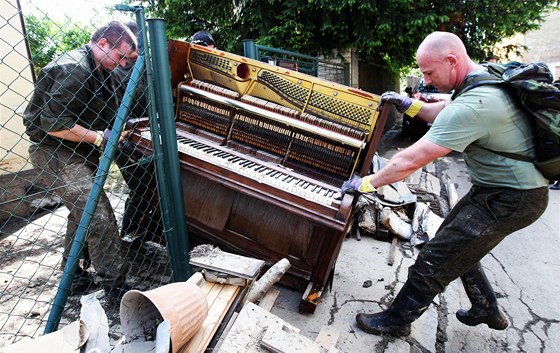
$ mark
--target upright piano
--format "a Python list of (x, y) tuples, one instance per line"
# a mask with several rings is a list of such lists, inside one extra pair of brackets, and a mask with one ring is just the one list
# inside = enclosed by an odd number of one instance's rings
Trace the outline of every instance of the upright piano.
[[(264, 260), (270, 266), (283, 258), (290, 260), (291, 267), (280, 283), (303, 292), (299, 310), (310, 313), (314, 311), (326, 286), (332, 281), (336, 262), (344, 239), (351, 227), (353, 205), (357, 199), (354, 194), (339, 194), (341, 184), (355, 173), (365, 175), (370, 167), (387, 117), (387, 111), (377, 111), (380, 99), (377, 95), (230, 53), (179, 41), (171, 40), (169, 44), (169, 57), (176, 109), (175, 121), (189, 236), (197, 241), (215, 244), (223, 250)], [(133, 133), (133, 141), (149, 153), (152, 149), (149, 126), (138, 126)]]

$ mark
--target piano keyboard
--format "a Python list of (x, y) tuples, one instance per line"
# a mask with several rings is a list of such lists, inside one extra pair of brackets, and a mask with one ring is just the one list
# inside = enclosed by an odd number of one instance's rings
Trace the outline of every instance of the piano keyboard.
[[(297, 177), (291, 174), (282, 165), (270, 166), (259, 160), (250, 160), (245, 156), (241, 157), (216, 146), (212, 146), (196, 140), (181, 135), (177, 135), (178, 150), (182, 153), (203, 160), (254, 180), (261, 183), (280, 189), (310, 201), (329, 206), (339, 207), (341, 195), (338, 188), (307, 180), (301, 177)], [(141, 138), (151, 141), (151, 133), (148, 131), (142, 131)]]

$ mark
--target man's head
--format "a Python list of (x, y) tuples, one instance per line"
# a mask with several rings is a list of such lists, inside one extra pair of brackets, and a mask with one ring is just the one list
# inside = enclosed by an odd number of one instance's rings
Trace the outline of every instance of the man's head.
[(113, 21), (99, 28), (91, 35), (90, 44), (92, 47), (92, 54), (97, 66), (111, 72), (119, 65), (124, 67), (133, 55), (136, 50), (137, 44), (136, 37), (128, 27), (119, 21)]
[(441, 92), (449, 92), (459, 86), (468, 73), (476, 69), (479, 66), (471, 60), (467, 53), (465, 46), (459, 37), (449, 32), (433, 32), (426, 37), (419, 47), (416, 54), (417, 62), (426, 84), (435, 86)]
[[(127, 67), (132, 67), (136, 61), (139, 55), (139, 49), (137, 46), (136, 49), (128, 56), (127, 61)], [(126, 23), (126, 25), (131, 31), (137, 39), (138, 41), (138, 27), (136, 22), (134, 21), (130, 21)]]
[(190, 43), (205, 46), (211, 48), (216, 48), (215, 42), (211, 34), (205, 31), (197, 31), (192, 37)]

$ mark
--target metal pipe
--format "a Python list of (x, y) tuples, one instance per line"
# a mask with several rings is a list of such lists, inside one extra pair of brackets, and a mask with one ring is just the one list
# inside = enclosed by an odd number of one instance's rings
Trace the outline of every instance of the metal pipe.
[(244, 55), (245, 57), (257, 60), (259, 60), (258, 56), (258, 52), (255, 40), (253, 39), (244, 39), (243, 41)]
[(161, 130), (163, 152), (166, 157), (164, 163), (169, 189), (169, 195), (172, 207), (170, 211), (173, 224), (172, 232), (166, 234), (167, 246), (173, 272), (173, 280), (178, 281), (186, 281), (192, 274), (189, 258), (188, 236), (186, 226), (186, 215), (183, 195), (176, 134), (171, 86), (171, 78), (167, 48), (167, 39), (165, 33), (165, 22), (160, 19), (148, 19), (150, 39), (150, 44), (153, 56), (154, 79), (156, 104)]
[[(144, 43), (148, 43), (148, 39), (145, 21), (144, 12), (136, 13), (139, 26), (139, 45), (143, 43), (145, 48), (146, 64), (147, 91), (149, 99), (149, 108), (148, 112), (150, 120), (150, 128), (153, 151), (153, 157), (155, 164), (156, 177), (163, 227), (164, 236), (167, 240), (170, 234), (173, 230), (173, 221), (170, 213), (171, 205), (168, 186), (164, 181), (166, 180), (166, 175), (164, 161), (160, 136), (159, 121), (156, 104), (156, 98), (154, 86), (154, 82), (153, 67), (150, 52)], [(139, 21), (138, 16), (142, 16)]]

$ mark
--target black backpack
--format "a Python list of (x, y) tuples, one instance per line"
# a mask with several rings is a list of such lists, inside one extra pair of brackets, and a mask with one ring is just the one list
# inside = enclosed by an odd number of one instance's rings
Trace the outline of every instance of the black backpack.
[(518, 97), (529, 114), (533, 118), (536, 125), (536, 160), (524, 155), (486, 149), (500, 155), (518, 160), (533, 162), (541, 173), (550, 180), (560, 180), (560, 84), (553, 82), (553, 76), (548, 67), (545, 63), (522, 64), (517, 62), (512, 62), (504, 65), (492, 63), (482, 64), (488, 68), (488, 72), (469, 76), (455, 92), (451, 98), (454, 99), (461, 94), (479, 85), (492, 84), (501, 84)]

